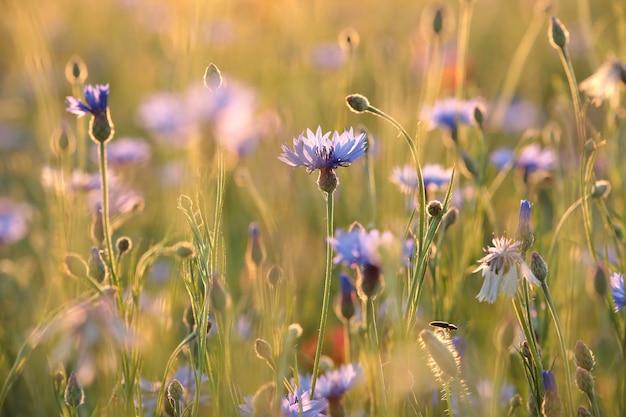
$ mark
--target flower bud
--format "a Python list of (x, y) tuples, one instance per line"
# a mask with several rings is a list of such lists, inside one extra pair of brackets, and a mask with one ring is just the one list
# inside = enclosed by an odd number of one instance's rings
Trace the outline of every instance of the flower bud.
[(187, 327), (189, 332), (193, 331), (196, 324), (195, 318), (192, 305), (190, 303), (185, 309), (183, 315), (183, 322), (186, 326)]
[(64, 395), (64, 403), (70, 407), (77, 407), (84, 403), (84, 391), (82, 385), (78, 382), (77, 377), (75, 372), (73, 371), (70, 376), (68, 380)]
[(543, 371), (542, 376), (545, 394), (542, 406), (543, 416), (548, 417), (559, 417), (563, 415), (563, 406), (557, 390), (556, 380), (552, 371)]
[(88, 274), (88, 265), (79, 255), (75, 253), (68, 253), (65, 258), (64, 265), (66, 272), (75, 277), (80, 278), (86, 277)]
[(230, 307), (231, 301), (230, 295), (225, 288), (218, 273), (215, 273), (212, 278), (210, 282), (211, 289), (210, 294), (211, 305), (214, 310), (221, 313), (225, 312), (228, 307)]
[(358, 33), (355, 29), (351, 28), (346, 28), (340, 32), (338, 37), (338, 41), (340, 48), (344, 51), (349, 52), (353, 52), (358, 46), (360, 41), (360, 37)]
[(105, 264), (97, 247), (92, 247), (91, 254), (88, 265), (89, 267), (89, 276), (98, 282), (103, 282), (106, 276), (107, 269)]
[(116, 242), (116, 247), (118, 251), (118, 254), (121, 255), (127, 252), (132, 249), (132, 240), (128, 237), (124, 236), (119, 238), (118, 238)]
[(460, 150), (461, 157), (466, 169), (470, 173), (473, 178), (477, 179), (481, 178), (480, 174), (480, 170), (479, 166), (477, 162), (473, 157), (463, 150)]
[(601, 266), (597, 266), (594, 274), (594, 278), (593, 283), (596, 294), (603, 298), (607, 292), (607, 279), (606, 274), (604, 270)]
[(591, 190), (591, 198), (599, 198), (603, 199), (607, 197), (611, 190), (611, 185), (608, 181), (603, 180), (596, 181)]
[(549, 38), (550, 42), (555, 49), (561, 49), (565, 48), (569, 41), (569, 33), (565, 27), (557, 17), (552, 16), (550, 21), (549, 32)]
[(574, 351), (575, 355), (575, 359), (577, 366), (581, 367), (587, 371), (591, 371), (595, 365), (596, 361), (593, 353), (581, 340), (577, 340)]
[(256, 338), (254, 349), (257, 357), (263, 359), (269, 363), (273, 363), (273, 356), (272, 349), (270, 345), (266, 340), (260, 338)]
[(97, 143), (105, 143), (109, 141), (113, 138), (115, 132), (113, 123), (111, 118), (109, 109), (107, 107), (106, 111), (95, 114), (91, 117), (89, 125), (89, 135), (92, 140)]
[(75, 150), (76, 146), (76, 139), (71, 130), (66, 123), (62, 123), (54, 129), (52, 134), (50, 138), (50, 143), (53, 154), (59, 157), (68, 155), (72, 154)]
[(73, 85), (78, 85), (82, 84), (86, 81), (88, 74), (88, 69), (84, 61), (78, 56), (72, 56), (65, 66), (65, 76), (68, 82)]
[(532, 207), (530, 202), (526, 200), (522, 200), (520, 204), (519, 217), (518, 222), (518, 226), (515, 238), (522, 243), (521, 248), (521, 252), (523, 257), (532, 246), (534, 242), (534, 235), (530, 224), (531, 208)]
[(323, 168), (319, 170), (319, 175), (317, 183), (320, 190), (325, 193), (332, 194), (335, 190), (338, 184), (338, 178), (334, 170), (330, 168)]
[(212, 63), (205, 69), (203, 80), (204, 80), (204, 84), (209, 90), (213, 91), (218, 89), (221, 87), (223, 80), (221, 73), (217, 66)]
[(179, 257), (183, 259), (191, 258), (195, 256), (195, 249), (193, 246), (190, 242), (178, 242), (173, 248), (175, 254)]
[(593, 378), (590, 372), (582, 367), (578, 366), (576, 370), (575, 380), (576, 384), (580, 391), (581, 391), (587, 395), (589, 399), (592, 399), (594, 395), (593, 390), (594, 392), (594, 383)]
[(365, 264), (359, 272), (359, 279), (357, 284), (359, 295), (363, 300), (371, 300), (381, 293), (384, 287), (384, 281), (379, 267), (371, 264)]
[(346, 97), (346, 101), (351, 110), (356, 113), (362, 113), (366, 111), (370, 108), (370, 104), (368, 100), (365, 96), (358, 94), (351, 94)]
[(430, 356), (435, 374), (439, 377), (453, 378), (458, 375), (458, 362), (450, 346), (442, 340), (433, 332), (426, 330), (422, 330), (419, 335), (420, 340)]
[(443, 206), (441, 202), (437, 200), (431, 200), (427, 205), (427, 210), (426, 210), (430, 217), (437, 218), (441, 216), (443, 212)]
[(255, 221), (249, 224), (249, 235), (248, 242), (246, 250), (246, 261), (248, 264), (249, 268), (254, 267), (258, 267), (262, 266), (266, 258), (266, 251), (265, 246), (258, 225)]
[(451, 207), (443, 216), (441, 224), (445, 231), (446, 230), (452, 225), (456, 222), (459, 212), (459, 210), (455, 207)]
[(548, 268), (547, 264), (543, 259), (538, 253), (533, 251), (531, 255), (531, 261), (530, 268), (533, 273), (538, 280), (542, 282), (546, 280), (548, 272)]
[(184, 388), (182, 384), (177, 379), (173, 379), (168, 386), (167, 389), (168, 398), (176, 402), (181, 400), (183, 398), (184, 392)]

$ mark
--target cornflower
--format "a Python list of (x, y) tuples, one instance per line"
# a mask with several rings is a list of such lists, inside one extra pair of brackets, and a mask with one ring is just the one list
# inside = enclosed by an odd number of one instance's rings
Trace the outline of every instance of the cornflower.
[(113, 137), (114, 131), (113, 123), (111, 119), (108, 105), (109, 85), (86, 85), (84, 89), (85, 103), (73, 97), (66, 97), (67, 111), (81, 117), (88, 113), (92, 115), (89, 127), (89, 133), (91, 138), (97, 143), (104, 143), (108, 141)]
[(618, 312), (623, 309), (626, 304), (625, 288), (624, 279), (624, 275), (615, 271), (610, 277), (610, 281), (613, 298), (615, 312)]
[[(289, 392), (282, 400), (280, 406), (280, 417), (324, 417), (323, 411), (327, 408), (327, 401), (323, 399), (316, 400), (311, 398), (311, 391), (307, 390), (297, 389), (295, 393)], [(244, 398), (245, 403), (239, 406), (240, 416), (249, 417), (260, 415), (264, 411), (270, 412), (271, 408), (271, 404), (269, 410), (257, 410), (255, 407), (254, 396), (248, 396)], [(302, 413), (300, 415), (300, 409), (302, 409)]]
[(479, 293), (476, 298), (481, 302), (486, 301), (492, 304), (496, 299), (499, 292), (510, 297), (514, 297), (516, 292), (518, 282), (522, 274), (527, 279), (529, 283), (537, 285), (541, 284), (532, 272), (521, 255), (521, 247), (522, 243), (518, 241), (513, 241), (504, 237), (492, 239), (493, 246), (489, 247), (485, 249), (486, 255), (479, 261), (480, 265), (473, 272), (482, 271), (482, 275), (484, 279), (483, 285)]
[(451, 135), (452, 138), (456, 143), (457, 137), (458, 124), (460, 123), (471, 126), (477, 126), (476, 115), (477, 111), (483, 114), (485, 113), (485, 106), (480, 100), (476, 99), (468, 101), (460, 100), (453, 98), (448, 98), (437, 102), (430, 108), (425, 108), (421, 114), (421, 118), (427, 121), (429, 126), (429, 130), (440, 128), (447, 130)]

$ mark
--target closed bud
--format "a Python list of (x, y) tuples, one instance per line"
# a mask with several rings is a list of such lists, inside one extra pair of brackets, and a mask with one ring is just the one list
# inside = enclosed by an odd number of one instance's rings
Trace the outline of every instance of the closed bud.
[(422, 330), (419, 335), (420, 340), (427, 351), (431, 359), (431, 365), (436, 376), (444, 380), (458, 376), (458, 363), (454, 353), (454, 349), (446, 342), (434, 333), (428, 330)]
[(530, 226), (531, 209), (532, 206), (530, 202), (526, 200), (521, 200), (518, 221), (518, 226), (515, 238), (522, 243), (521, 248), (522, 257), (524, 257), (527, 252), (532, 246), (534, 242), (534, 236), (531, 225)]
[(552, 371), (543, 371), (542, 376), (545, 394), (542, 406), (543, 417), (561, 417), (563, 414), (563, 406), (557, 390), (556, 380)]
[(585, 142), (584, 146), (584, 150), (585, 154), (591, 154), (591, 153), (596, 151), (597, 147), (593, 139), (589, 139)]
[(115, 132), (113, 123), (111, 118), (109, 109), (107, 107), (106, 111), (100, 112), (92, 116), (90, 120), (89, 127), (89, 135), (92, 140), (97, 143), (105, 143), (109, 141), (113, 138)]
[(221, 87), (223, 80), (221, 73), (217, 66), (212, 63), (205, 69), (203, 80), (204, 80), (204, 85), (211, 91), (219, 89)]
[(230, 307), (231, 302), (231, 298), (220, 278), (219, 274), (214, 274), (212, 278), (210, 283), (211, 287), (210, 297), (211, 303), (212, 308), (216, 311), (222, 313), (226, 311), (226, 309)]
[(611, 186), (609, 182), (605, 180), (596, 181), (591, 190), (591, 198), (599, 198), (603, 199), (607, 197), (611, 190)]
[(319, 369), (321, 373), (326, 373), (324, 372), (330, 371), (336, 367), (332, 358), (326, 355), (322, 355), (320, 358)]
[(52, 152), (58, 157), (72, 154), (75, 150), (76, 146), (76, 140), (70, 128), (65, 124), (67, 123), (63, 123), (54, 129), (50, 139), (50, 143)]
[(456, 222), (458, 215), (459, 211), (457, 207), (452, 207), (443, 215), (442, 222), (442, 227), (446, 230), (452, 225)]
[(132, 249), (132, 242), (130, 238), (128, 237), (124, 236), (119, 238), (118, 238), (116, 242), (116, 247), (119, 255), (121, 255), (127, 252)]
[(554, 48), (559, 49), (564, 49), (569, 41), (569, 33), (565, 27), (557, 17), (552, 16), (550, 21), (549, 34), (549, 38), (550, 42)]
[(78, 56), (73, 56), (67, 63), (65, 67), (65, 75), (66, 79), (70, 84), (75, 85), (79, 85), (83, 84), (86, 80), (88, 75), (88, 69), (84, 61)]
[(168, 386), (167, 389), (168, 398), (176, 402), (179, 401), (183, 398), (184, 392), (184, 388), (182, 384), (176, 379), (173, 379)]
[(88, 274), (88, 266), (86, 262), (77, 254), (73, 253), (68, 253), (65, 258), (64, 265), (66, 272), (75, 277), (82, 278), (86, 277)]
[(269, 364), (273, 363), (273, 356), (272, 349), (270, 345), (266, 340), (260, 338), (256, 338), (254, 349), (257, 357), (266, 360)]
[(277, 265), (272, 265), (267, 272), (267, 277), (266, 275), (267, 280), (271, 287), (275, 287), (281, 283), (282, 283), (283, 279), (283, 273), (281, 268)]
[(365, 96), (358, 94), (351, 94), (346, 97), (346, 101), (349, 107), (353, 112), (358, 113), (362, 113), (366, 111), (370, 108), (370, 104), (368, 100)]
[(538, 280), (542, 282), (546, 280), (548, 272), (548, 265), (538, 253), (533, 251), (531, 255), (531, 261), (530, 268), (533, 273)]
[(607, 279), (606, 274), (604, 270), (601, 266), (597, 266), (594, 275), (594, 280), (593, 282), (594, 286), (594, 290), (599, 297), (603, 297), (606, 295), (608, 287), (607, 284)]
[(89, 262), (88, 264), (89, 268), (89, 276), (98, 282), (103, 282), (106, 276), (107, 269), (100, 252), (97, 247), (92, 247)]
[(246, 260), (248, 264), (249, 268), (262, 266), (266, 258), (266, 251), (265, 247), (260, 231), (258, 224), (256, 222), (252, 222), (249, 226), (248, 231), (249, 236), (246, 251)]
[(470, 173), (473, 178), (480, 180), (481, 176), (480, 175), (480, 169), (477, 162), (473, 157), (463, 150), (460, 150), (461, 157), (466, 169)]
[(593, 378), (590, 372), (582, 367), (578, 366), (576, 370), (575, 380), (576, 384), (580, 391), (581, 391), (587, 395), (589, 399), (592, 399), (594, 395), (593, 390), (594, 392), (594, 383)]
[(64, 395), (64, 403), (70, 407), (77, 407), (84, 403), (84, 391), (82, 385), (78, 382), (77, 377), (75, 372), (73, 371), (70, 376), (68, 380)]
[(358, 293), (361, 299), (366, 300), (371, 300), (381, 293), (384, 287), (384, 280), (379, 267), (371, 264), (365, 264), (359, 272), (359, 279), (357, 282)]
[(443, 211), (443, 206), (441, 202), (437, 200), (431, 200), (427, 205), (427, 212), (431, 217), (436, 218), (440, 217), (442, 215)]
[(339, 33), (338, 40), (339, 45), (343, 51), (349, 52), (353, 52), (358, 46), (360, 41), (360, 37), (358, 33), (355, 29), (351, 28), (346, 28)]
[(595, 365), (595, 358), (593, 353), (581, 340), (577, 340), (574, 351), (575, 355), (575, 359), (577, 366), (581, 367), (587, 370), (587, 371), (591, 371)]
[(523, 400), (520, 394), (516, 394), (510, 399), (509, 404), (509, 411), (510, 409), (509, 415), (513, 415), (513, 412), (523, 404)]

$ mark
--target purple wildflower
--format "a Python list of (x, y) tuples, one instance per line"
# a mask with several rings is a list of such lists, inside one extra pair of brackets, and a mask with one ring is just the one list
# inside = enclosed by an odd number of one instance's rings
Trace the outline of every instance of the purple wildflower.
[(359, 365), (347, 364), (349, 365), (343, 365), (338, 369), (328, 371), (319, 377), (316, 393), (318, 393), (324, 398), (329, 399), (339, 399), (358, 382), (360, 381), (363, 375), (363, 368)]
[(625, 286), (624, 275), (615, 271), (610, 277), (610, 281), (614, 304), (614, 309), (616, 313), (621, 310), (626, 306)]
[(23, 239), (27, 234), (29, 230), (29, 225), (32, 209), (27, 203), (17, 203), (8, 198), (0, 197), (0, 246), (11, 244)]
[(89, 112), (94, 116), (98, 116), (106, 113), (108, 106), (109, 84), (106, 85), (86, 85), (84, 89), (85, 103), (71, 96), (66, 97), (67, 111), (81, 117)]

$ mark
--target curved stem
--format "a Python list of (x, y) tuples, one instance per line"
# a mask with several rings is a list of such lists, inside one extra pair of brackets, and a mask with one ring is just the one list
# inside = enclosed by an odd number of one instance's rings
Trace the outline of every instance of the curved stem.
[(311, 398), (314, 395), (318, 374), (320, 360), (325, 332), (330, 299), (330, 292), (332, 276), (332, 247), (330, 240), (334, 233), (333, 219), (334, 209), (334, 198), (333, 193), (326, 193), (327, 208), (326, 249), (326, 262), (323, 300), (318, 339), (315, 356), (313, 370), (311, 385)]

